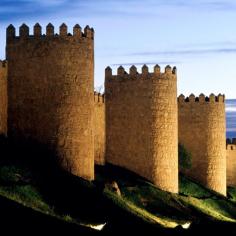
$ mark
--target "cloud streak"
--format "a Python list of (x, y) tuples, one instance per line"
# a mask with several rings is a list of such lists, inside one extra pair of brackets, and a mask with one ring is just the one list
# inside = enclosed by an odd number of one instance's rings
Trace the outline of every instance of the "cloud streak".
[(173, 56), (192, 55), (197, 55), (216, 54), (222, 54), (220, 53), (229, 54), (235, 54), (236, 52), (236, 47), (231, 47), (233, 48), (224, 48), (206, 49), (195, 49), (179, 50), (175, 50), (157, 51), (151, 51), (135, 52), (127, 54), (124, 55), (126, 56)]
[(148, 65), (156, 65), (156, 64), (160, 65), (164, 65), (173, 64), (171, 65), (175, 64), (173, 65), (181, 64), (181, 62), (177, 61), (159, 61), (161, 62), (157, 61), (159, 62), (155, 61), (157, 62), (129, 62), (121, 63), (111, 64), (111, 66), (121, 66), (119, 65), (126, 66), (130, 66), (134, 65), (137, 66), (141, 66), (145, 64)]

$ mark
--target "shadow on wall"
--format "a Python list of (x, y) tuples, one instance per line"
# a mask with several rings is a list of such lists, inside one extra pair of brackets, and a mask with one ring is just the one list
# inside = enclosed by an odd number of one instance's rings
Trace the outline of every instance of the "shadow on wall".
[(184, 145), (179, 143), (178, 146), (178, 159), (180, 170), (181, 171), (183, 171), (191, 168), (192, 166), (192, 156), (190, 152), (186, 149)]
[(36, 183), (35, 184), (39, 189), (45, 200), (58, 211), (58, 213), (63, 214), (67, 213), (71, 216), (76, 218), (79, 216), (81, 220), (85, 221), (104, 222), (105, 214), (104, 210), (102, 210), (104, 205), (102, 195), (102, 191), (96, 189), (93, 183), (73, 175), (61, 169), (57, 160), (56, 154), (43, 145), (31, 140), (23, 141), (17, 143), (1, 135), (0, 138), (0, 165), (10, 165), (15, 164), (29, 167), (32, 171), (33, 179)]

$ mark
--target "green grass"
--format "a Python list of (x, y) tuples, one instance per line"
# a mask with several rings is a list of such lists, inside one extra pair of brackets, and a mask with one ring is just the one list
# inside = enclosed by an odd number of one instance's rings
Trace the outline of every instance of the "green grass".
[[(140, 177), (130, 172), (114, 166), (109, 166), (105, 167), (100, 167), (96, 169), (96, 179), (94, 183), (80, 180), (80, 188), (90, 190), (108, 182), (112, 180), (117, 182), (121, 192), (121, 196), (117, 195), (105, 187), (103, 193), (104, 197), (112, 201), (117, 208), (126, 211), (129, 215), (140, 219), (147, 223), (156, 225), (160, 227), (171, 228), (191, 222), (197, 221), (202, 219), (203, 221), (208, 220), (228, 222), (236, 222), (236, 188), (228, 187), (228, 198), (219, 195), (205, 188), (192, 180), (180, 174), (180, 194), (174, 194), (162, 191), (151, 183)], [(0, 165), (0, 195), (8, 198), (42, 213), (56, 217), (67, 222), (88, 226), (91, 223), (80, 220), (79, 213), (77, 217), (67, 211), (61, 212), (53, 205), (46, 200), (35, 180), (33, 174), (30, 169), (23, 166), (9, 165)]]
[(199, 184), (195, 182), (190, 180), (190, 179), (185, 177), (184, 175), (180, 174), (179, 180), (179, 189), (180, 193), (186, 195), (191, 196), (197, 198), (206, 198), (211, 197), (213, 196), (212, 192), (211, 192)]
[[(201, 185), (189, 179), (182, 175), (180, 175), (180, 194), (182, 194), (185, 196), (178, 196), (182, 203), (198, 212), (215, 219), (221, 221), (236, 222), (236, 206), (231, 200), (217, 194), (205, 188)], [(232, 193), (232, 197), (236, 197), (235, 193), (236, 193), (235, 188), (227, 188)]]
[(236, 188), (230, 187), (229, 186), (227, 190), (228, 194), (229, 200), (236, 203)]
[(133, 212), (137, 212), (145, 218), (151, 220), (160, 225), (166, 227), (174, 227), (179, 224), (182, 225), (187, 222), (194, 221), (202, 219), (207, 220), (230, 222), (236, 222), (236, 205), (231, 201), (236, 198), (236, 192), (234, 188), (229, 188), (231, 195), (231, 200), (219, 195), (205, 188), (199, 184), (180, 174), (180, 194), (172, 194), (161, 190), (149, 182), (139, 177), (114, 166), (104, 167), (104, 170), (98, 172), (98, 179), (105, 181), (114, 180), (117, 182), (122, 194), (119, 201), (127, 203), (122, 206), (128, 210), (132, 208)]
[[(97, 223), (82, 220), (78, 217), (72, 217), (68, 212), (62, 213), (64, 212), (59, 211), (45, 199), (41, 193), (39, 186), (35, 183), (34, 178), (30, 170), (24, 167), (17, 165), (2, 165), (0, 168), (0, 195), (6, 198), (14, 201), (24, 206), (47, 215), (49, 215), (58, 219), (81, 226), (92, 228)], [(85, 181), (81, 181), (81, 185), (85, 188), (91, 188), (91, 183)]]
[(118, 197), (117, 195), (110, 191), (106, 189), (104, 192), (104, 194), (116, 204), (116, 205), (130, 213), (130, 214), (140, 218), (144, 221), (148, 223), (156, 224), (162, 227), (169, 228), (174, 228), (180, 224), (182, 223), (183, 224), (187, 222), (185, 221), (176, 221), (170, 218), (156, 215), (154, 215), (148, 211), (144, 208), (140, 207), (132, 201), (129, 200), (129, 199)]
[(23, 205), (31, 208), (37, 211), (53, 216), (73, 222), (73, 220), (63, 216), (64, 215), (59, 215), (54, 211), (54, 207), (49, 205), (42, 196), (37, 188), (32, 181), (30, 172), (27, 168), (12, 165), (10, 166), (0, 166), (0, 195), (1, 195), (7, 198), (15, 201)]
[[(145, 221), (150, 222), (159, 226), (164, 227), (171, 228), (175, 228), (176, 226), (185, 224), (190, 222), (190, 218), (188, 216), (183, 210), (183, 206), (175, 201), (178, 194), (173, 194), (165, 192), (160, 190), (150, 183), (137, 176), (133, 176), (121, 169), (109, 166), (108, 168), (104, 168), (102, 171), (97, 170), (96, 176), (99, 181), (107, 182), (111, 179), (115, 180), (118, 184), (120, 188), (122, 195), (121, 197), (116, 195), (107, 189), (104, 193), (109, 194), (110, 199), (111, 197), (115, 203), (124, 209), (128, 212), (133, 212), (133, 214), (141, 218)], [(106, 169), (109, 171), (103, 171)], [(102, 168), (97, 168), (101, 170)]]

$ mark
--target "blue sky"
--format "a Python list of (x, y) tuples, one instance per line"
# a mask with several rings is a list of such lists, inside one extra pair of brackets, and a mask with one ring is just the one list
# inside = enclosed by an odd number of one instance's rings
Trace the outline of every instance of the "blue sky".
[(60, 24), (64, 21), (69, 27), (69, 32), (73, 31), (71, 27), (77, 23), (84, 27), (88, 24), (95, 29), (95, 86), (103, 85), (105, 67), (109, 65), (113, 68), (114, 74), (118, 65), (123, 64), (128, 69), (133, 63), (140, 69), (142, 64), (147, 64), (151, 67), (158, 63), (163, 67), (167, 64), (178, 67), (178, 92), (187, 95), (193, 93), (197, 95), (203, 92), (207, 95), (211, 93), (224, 93), (227, 98), (236, 98), (236, 0), (230, 0), (124, 0), (19, 0), (0, 0), (0, 58), (5, 58), (5, 28), (11, 23), (18, 27), (25, 21), (31, 28), (37, 21), (44, 27), (50, 22), (54, 24), (57, 32)]

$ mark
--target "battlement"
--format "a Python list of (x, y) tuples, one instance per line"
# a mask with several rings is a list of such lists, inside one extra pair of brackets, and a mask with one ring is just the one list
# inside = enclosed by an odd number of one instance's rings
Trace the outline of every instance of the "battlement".
[(105, 94), (101, 94), (96, 92), (94, 92), (94, 102), (97, 103), (104, 103), (105, 101)]
[(235, 145), (236, 145), (236, 138), (232, 138), (232, 139), (227, 138), (226, 141), (226, 145), (232, 145), (230, 144)]
[(5, 60), (0, 60), (0, 69), (6, 69), (7, 67), (7, 61)]
[(42, 28), (40, 24), (36, 23), (33, 28), (33, 33), (34, 34), (30, 35), (30, 29), (26, 24), (22, 24), (19, 28), (19, 36), (16, 36), (16, 30), (14, 26), (12, 24), (7, 27), (6, 32), (7, 42), (14, 40), (21, 39), (43, 38), (48, 37), (53, 38), (53, 37), (57, 38), (61, 37), (62, 38), (70, 38), (74, 39), (79, 38), (87, 38), (93, 40), (94, 38), (94, 29), (89, 27), (88, 25), (85, 27), (83, 31), (82, 30), (81, 26), (77, 23), (73, 28), (73, 34), (69, 33), (68, 32), (68, 28), (66, 24), (64, 22), (59, 28), (59, 34), (58, 34), (54, 32), (54, 27), (50, 22), (46, 27), (46, 34), (42, 34)]
[(117, 73), (116, 75), (112, 73), (112, 69), (109, 67), (108, 66), (105, 70), (105, 78), (109, 80), (110, 81), (116, 80), (117, 79), (118, 81), (123, 80), (121, 81), (128, 79), (126, 80), (135, 79), (163, 79), (174, 78), (176, 79), (177, 70), (176, 67), (173, 67), (173, 69), (168, 65), (167, 67), (166, 65), (164, 72), (161, 72), (161, 69), (159, 65), (155, 65), (153, 69), (153, 72), (149, 72), (149, 69), (147, 65), (143, 65), (140, 74), (137, 69), (133, 64), (129, 69), (129, 73), (126, 72), (124, 68), (124, 67), (121, 66), (117, 68)]
[(227, 150), (235, 150), (236, 152), (236, 144), (227, 144), (226, 147)]
[(226, 149), (229, 150), (236, 150), (236, 138), (232, 138), (232, 139), (227, 138), (226, 141)]
[(178, 103), (191, 103), (195, 102), (200, 103), (210, 103), (208, 102), (213, 103), (211, 102), (224, 103), (225, 101), (225, 95), (220, 95), (222, 94), (217, 95), (217, 96), (213, 94), (209, 94), (211, 95), (209, 97), (204, 95), (205, 94), (201, 94), (197, 97), (193, 94), (189, 95), (191, 96), (185, 97), (182, 93), (178, 98)]

